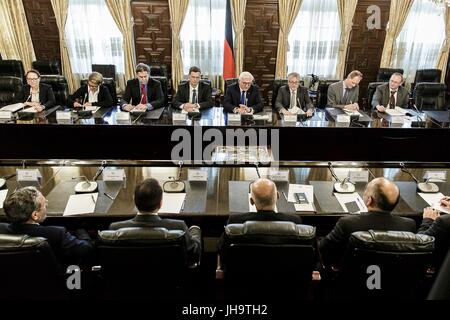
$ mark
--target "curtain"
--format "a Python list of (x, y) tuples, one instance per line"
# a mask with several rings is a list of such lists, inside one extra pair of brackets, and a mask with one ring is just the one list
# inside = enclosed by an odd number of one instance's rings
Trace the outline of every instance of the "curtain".
[(359, 0), (337, 0), (337, 4), (339, 17), (341, 34), (340, 35), (339, 49), (337, 61), (336, 78), (339, 79), (343, 79), (344, 77), (346, 56), (348, 46), (350, 38), (350, 34), (352, 29), (353, 23), (353, 19), (358, 1)]
[(446, 7), (444, 18), (445, 24), (445, 39), (442, 45), (441, 51), (440, 51), (437, 65), (437, 69), (443, 70), (442, 71), (441, 82), (444, 83), (445, 81), (446, 72), (447, 66), (447, 60), (449, 55), (450, 43), (450, 7)]
[(391, 65), (391, 67), (403, 68), (407, 83), (413, 83), (416, 70), (427, 68), (435, 68), (438, 61), (442, 45), (445, 39), (445, 25), (444, 20), (445, 12), (443, 6), (438, 6), (427, 0), (415, 0), (408, 17), (405, 22), (402, 30), (394, 43)]
[(29, 29), (22, 1), (10, 0), (2, 0), (0, 3), (0, 26), (1, 30), (0, 35), (0, 52), (3, 58), (6, 59), (21, 60), (25, 69), (28, 70), (32, 68), (32, 62), (36, 59)]
[(231, 3), (232, 19), (234, 35), (234, 47), (235, 67), (236, 73), (237, 77), (243, 70), (244, 54), (244, 38), (243, 33), (245, 26), (245, 12), (246, 4), (247, 0), (232, 0)]
[(179, 81), (183, 79), (183, 62), (181, 54), (181, 48), (180, 33), (187, 10), (189, 4), (189, 0), (169, 0), (169, 8), (171, 20), (172, 34), (172, 81), (174, 90), (176, 92)]
[(415, 0), (391, 0), (391, 5), (390, 9), (389, 20), (386, 32), (386, 36), (384, 44), (380, 66), (382, 68), (390, 68), (393, 64), (391, 63), (392, 59), (393, 49), (395, 42), (403, 27), (408, 16), (408, 14)]
[(289, 35), (288, 40), (289, 43), (287, 57), (287, 65), (288, 73), (293, 72), (297, 72), (303, 75), (312, 73), (323, 78), (335, 79), (335, 77), (339, 45), (340, 31), (339, 17), (337, 11), (337, 1), (323, 0), (303, 0), (300, 10)]
[(52, 7), (55, 15), (56, 21), (59, 31), (59, 37), (61, 56), (61, 63), (63, 75), (65, 76), (68, 83), (69, 91), (72, 94), (79, 85), (79, 84), (75, 82), (73, 75), (67, 46), (65, 36), (65, 27), (67, 18), (69, 2), (68, 0), (51, 0)]
[[(212, 82), (212, 86), (216, 88), (219, 87), (223, 71), (224, 47), (225, 25), (226, 2), (222, 0), (190, 0), (188, 9), (186, 15), (185, 21), (189, 21), (189, 23), (184, 23), (180, 33), (182, 58), (184, 67), (183, 72), (184, 75), (188, 74), (188, 71), (191, 66), (198, 66), (202, 71), (202, 75), (207, 76)], [(196, 17), (202, 17), (200, 20)]]
[[(116, 66), (116, 72), (119, 76), (118, 82), (124, 88), (124, 61), (123, 38), (121, 33), (112, 17), (104, 0), (69, 0), (68, 14), (65, 31), (66, 42), (73, 73), (78, 87), (80, 79), (87, 78), (88, 74), (92, 72), (91, 64), (111, 64)], [(93, 32), (93, 30), (103, 30), (100, 32)]]
[[(109, 10), (118, 28), (122, 34), (122, 43), (124, 59), (124, 73), (125, 79), (123, 80), (128, 80), (134, 78), (134, 73), (136, 62), (134, 43), (133, 31), (133, 27), (134, 23), (132, 14), (131, 9), (131, 5), (129, 0), (105, 0)], [(122, 90), (126, 89), (125, 88), (125, 81), (119, 81)]]
[(279, 10), (279, 22), (280, 26), (279, 33), (277, 53), (276, 66), (275, 78), (286, 78), (287, 60), (288, 37), (297, 16), (301, 5), (303, 0), (278, 0)]

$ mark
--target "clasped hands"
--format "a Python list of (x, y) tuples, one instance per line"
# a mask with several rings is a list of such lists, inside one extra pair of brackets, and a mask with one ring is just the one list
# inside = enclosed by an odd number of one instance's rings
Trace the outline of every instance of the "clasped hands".
[(24, 105), (27, 106), (35, 108), (35, 109), (37, 112), (41, 112), (45, 109), (44, 108), (39, 102), (25, 102)]

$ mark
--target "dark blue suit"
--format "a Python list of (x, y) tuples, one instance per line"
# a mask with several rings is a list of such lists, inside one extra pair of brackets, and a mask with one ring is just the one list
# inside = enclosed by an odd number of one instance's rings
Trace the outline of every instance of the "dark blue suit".
[[(229, 113), (233, 112), (234, 108), (239, 107), (241, 96), (240, 88), (238, 83), (235, 84), (231, 85), (227, 88), (227, 91), (224, 100), (223, 106), (225, 111)], [(263, 106), (261, 96), (259, 89), (256, 85), (251, 85), (249, 89), (248, 89), (246, 93), (247, 101), (247, 105), (249, 108), (253, 108), (255, 114), (263, 110)]]

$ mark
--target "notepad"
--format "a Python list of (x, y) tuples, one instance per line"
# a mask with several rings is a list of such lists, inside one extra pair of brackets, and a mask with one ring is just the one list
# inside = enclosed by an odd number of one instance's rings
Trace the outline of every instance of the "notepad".
[(402, 116), (406, 115), (407, 111), (402, 108), (398, 107), (395, 107), (395, 109), (391, 109), (387, 108), (385, 111), (388, 115), (393, 116)]
[(4, 111), (8, 111), (15, 112), (19, 110), (23, 109), (24, 105), (23, 103), (15, 103), (17, 104), (13, 104), (2, 107), (0, 110)]
[(186, 193), (163, 193), (162, 206), (158, 212), (159, 213), (180, 213), (182, 210), (184, 206), (186, 195)]
[(100, 108), (101, 107), (93, 106), (84, 106), (84, 109), (78, 110), (81, 111), (91, 111), (92, 113), (93, 114), (97, 112)]
[(425, 202), (431, 207), (436, 210), (450, 214), (450, 209), (442, 207), (440, 204), (440, 200), (444, 198), (444, 195), (441, 193), (418, 193), (420, 197), (422, 197)]
[(0, 209), (4, 208), (3, 207), (3, 204), (5, 200), (8, 193), (8, 189), (4, 189), (6, 190), (0, 190)]
[(362, 212), (367, 212), (368, 210), (362, 199), (359, 194), (355, 192), (356, 193), (341, 194), (343, 193), (333, 193), (344, 211), (345, 212), (354, 214), (358, 214)]
[[(315, 212), (313, 187), (312, 185), (290, 184), (288, 194), (288, 202), (294, 203), (295, 210), (305, 212)], [(299, 203), (296, 194), (301, 194), (305, 194), (308, 203)]]
[(76, 215), (94, 213), (96, 204), (98, 199), (98, 193), (89, 193), (85, 194), (81, 194), (71, 195), (66, 206), (63, 216)]

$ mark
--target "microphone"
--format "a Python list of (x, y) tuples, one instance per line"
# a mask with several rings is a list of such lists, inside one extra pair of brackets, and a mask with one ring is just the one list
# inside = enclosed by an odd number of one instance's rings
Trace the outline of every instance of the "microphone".
[[(420, 122), (424, 122), (425, 121), (421, 118), (419, 109), (417, 108), (415, 104), (412, 104), (412, 105), (414, 109), (417, 113), (417, 117), (419, 121), (420, 119)], [(418, 128), (419, 127), (423, 127), (422, 126), (420, 123), (417, 123)], [(424, 127), (425, 127), (425, 122), (423, 126)], [(423, 99), (422, 102), (423, 104)]]
[(100, 175), (101, 175), (104, 170), (106, 166), (106, 162), (107, 161), (103, 160), (100, 167), (99, 168), (94, 176), (92, 180), (95, 181), (97, 180)]
[(259, 170), (259, 163), (257, 162), (254, 163), (256, 171), (258, 178), (262, 178), (261, 177)]
[(74, 189), (76, 193), (92, 193), (98, 190), (98, 186), (97, 182), (92, 181), (92, 182), (88, 180), (86, 176), (80, 176), (78, 177), (74, 177), (73, 179), (81, 178), (85, 181), (80, 182), (75, 185)]
[(168, 178), (173, 180), (164, 181), (163, 186), (163, 191), (169, 193), (180, 193), (185, 191), (185, 185), (184, 181), (181, 180), (181, 176), (182, 170), (183, 161), (179, 161), (179, 164), (178, 177), (170, 177)]
[(328, 162), (328, 167), (333, 177), (337, 182), (333, 184), (334, 190), (335, 192), (340, 193), (354, 193), (355, 191), (355, 185), (349, 181), (349, 177), (347, 177), (342, 181), (339, 179), (335, 172), (331, 162)]
[(425, 179), (425, 182), (419, 182), (417, 178), (407, 169), (406, 170), (405, 164), (402, 162), (400, 163), (401, 171), (409, 175), (414, 181), (417, 185), (417, 189), (419, 192), (426, 193), (435, 193), (439, 192), (439, 188), (435, 183), (431, 183), (429, 182), (430, 178)]

